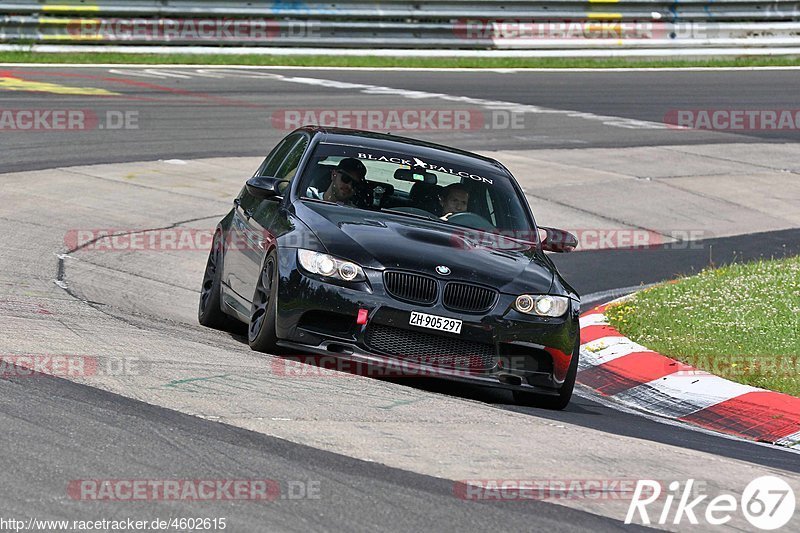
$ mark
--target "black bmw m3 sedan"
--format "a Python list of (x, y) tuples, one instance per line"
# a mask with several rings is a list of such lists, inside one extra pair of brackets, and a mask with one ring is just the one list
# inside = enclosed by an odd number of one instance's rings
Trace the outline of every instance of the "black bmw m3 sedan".
[(565, 252), (576, 247), (575, 237), (561, 230), (537, 226), (520, 185), (502, 164), (489, 158), (448, 147), (386, 134), (310, 126), (289, 133), (269, 154), (235, 199), (233, 208), (217, 225), (202, 284), (198, 321), (208, 327), (225, 328), (234, 319), (247, 324), (249, 345), (255, 350), (272, 353), (298, 352), (356, 362), (378, 368), (401, 368), (406, 372), (509, 389), (518, 403), (562, 410), (570, 401), (578, 367), (580, 297), (561, 276), (545, 252)]

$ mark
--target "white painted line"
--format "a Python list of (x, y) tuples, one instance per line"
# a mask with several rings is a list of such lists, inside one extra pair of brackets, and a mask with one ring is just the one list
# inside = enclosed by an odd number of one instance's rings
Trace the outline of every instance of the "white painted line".
[[(506, 101), (492, 100), (440, 93), (410, 90), (365, 84), (345, 82), (320, 78), (286, 76), (264, 72), (257, 74), (261, 77), (293, 83), (350, 91), (358, 91), (364, 94), (375, 95), (396, 96), (415, 100), (426, 99), (434, 99), (468, 105), (474, 105), (489, 110), (505, 110), (514, 113), (523, 113), (561, 115), (569, 117), (601, 122), (605, 126), (619, 127), (629, 129), (668, 129), (667, 124), (634, 119), (561, 109), (555, 109)], [(135, 72), (115, 69), (111, 72), (118, 74), (135, 75)], [(146, 69), (147, 74), (151, 75), (155, 69)]]
[(733, 382), (714, 375), (703, 372), (696, 374), (692, 373), (678, 372), (624, 391), (614, 395), (617, 400), (634, 405), (638, 408), (664, 416), (675, 418), (679, 418), (749, 392), (761, 391), (761, 389)]
[(76, 69), (109, 68), (200, 69), (284, 70), (335, 71), (344, 71), (451, 72), (488, 72), (504, 74), (514, 74), (531, 72), (540, 73), (556, 73), (639, 72), (706, 72), (729, 71), (785, 71), (800, 70), (800, 66), (762, 66), (722, 67), (643, 67), (547, 68), (518, 68), (452, 67), (359, 67), (337, 66), (298, 66), (276, 65), (249, 65), (229, 64), (225, 65), (185, 64), (104, 63), (0, 63), (0, 67), (39, 68), (65, 68)]

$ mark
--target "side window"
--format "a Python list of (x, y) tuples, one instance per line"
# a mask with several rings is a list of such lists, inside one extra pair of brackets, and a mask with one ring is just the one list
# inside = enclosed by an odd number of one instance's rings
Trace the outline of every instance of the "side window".
[[(261, 165), (256, 174), (258, 176), (275, 176), (279, 168), (286, 158), (287, 155), (298, 142), (298, 140), (306, 136), (302, 134), (290, 134), (281, 141), (270, 153)], [(255, 198), (248, 193), (244, 186), (239, 195), (240, 206), (245, 212), (254, 213), (262, 202), (262, 200)]]
[(270, 154), (259, 169), (257, 173), (258, 176), (276, 176), (281, 165), (285, 160), (287, 155), (300, 138), (304, 138), (304, 134), (298, 133), (287, 136)]
[(285, 180), (292, 180), (295, 176), (300, 161), (308, 145), (309, 141), (308, 137), (303, 135), (294, 145), (288, 153), (285, 159), (274, 175), (279, 178)]
[[(309, 138), (302, 134), (299, 138), (295, 137), (293, 142), (287, 144), (290, 148), (285, 152), (283, 159), (276, 157), (267, 164), (265, 168), (268, 170), (275, 167), (278, 169), (264, 175), (269, 176), (273, 176), (283, 180), (292, 180), (296, 173), (297, 167), (309, 142)], [(268, 200), (261, 202), (260, 206), (256, 209), (256, 218), (261, 219), (274, 210), (274, 203)], [(279, 185), (279, 189), (282, 195), (288, 188), (288, 184), (284, 183)], [(273, 162), (281, 164), (273, 165)]]

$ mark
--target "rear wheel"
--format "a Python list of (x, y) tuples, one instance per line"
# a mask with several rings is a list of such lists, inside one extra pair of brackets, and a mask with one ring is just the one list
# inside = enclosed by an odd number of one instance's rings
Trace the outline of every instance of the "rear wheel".
[(278, 284), (277, 279), (277, 254), (274, 249), (267, 256), (258, 279), (252, 301), (250, 321), (248, 329), (248, 343), (253, 350), (264, 352), (272, 352), (277, 348), (276, 323), (276, 305)]
[(230, 324), (230, 319), (221, 309), (221, 278), (223, 258), (223, 251), (222, 232), (218, 229), (214, 236), (203, 279), (198, 310), (198, 320), (201, 325), (217, 329), (226, 329)]
[(558, 396), (548, 396), (522, 391), (512, 391), (514, 399), (517, 404), (555, 410), (562, 410), (567, 407), (571, 399), (573, 392), (577, 374), (580, 349), (580, 342), (577, 338), (565, 381), (559, 391)]

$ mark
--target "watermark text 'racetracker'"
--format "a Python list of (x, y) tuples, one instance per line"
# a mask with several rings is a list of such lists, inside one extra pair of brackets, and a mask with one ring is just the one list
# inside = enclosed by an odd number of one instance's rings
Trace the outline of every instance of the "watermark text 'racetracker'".
[(247, 501), (262, 502), (283, 499), (295, 500), (302, 499), (321, 499), (321, 482), (317, 480), (289, 480), (281, 481), (272, 479), (142, 479), (79, 479), (68, 481), (67, 494), (71, 500), (88, 501), (128, 502), (157, 501), (194, 501), (199, 502), (222, 501)]
[(624, 501), (632, 499), (638, 479), (583, 479), (482, 479), (462, 480), (455, 483), (453, 488), (455, 496), (460, 499), (476, 501), (513, 501), (536, 500), (569, 500), (578, 499)]
[[(67, 250), (83, 252), (159, 252), (191, 251), (208, 252), (213, 242), (214, 230), (183, 227), (158, 229), (120, 228), (71, 229), (65, 233), (63, 243)], [(649, 249), (654, 248), (670, 250), (703, 249), (702, 240), (714, 237), (708, 231), (696, 229), (651, 230), (631, 228), (577, 228), (566, 231), (577, 239), (577, 250), (620, 249)], [(527, 230), (490, 232), (453, 226), (450, 240), (452, 247), (469, 250), (483, 248), (505, 250), (513, 250), (531, 247), (541, 240), (553, 245), (562, 244), (557, 236), (547, 236), (544, 230), (540, 229), (539, 233)], [(264, 230), (250, 230), (247, 235), (235, 230), (227, 230), (222, 235), (224, 249), (243, 250), (264, 250), (265, 243), (274, 242), (275, 236)], [(315, 244), (290, 235), (285, 237), (285, 246), (305, 248)]]
[(13, 355), (0, 355), (0, 378), (17, 377), (29, 377), (52, 376), (70, 378), (82, 378), (104, 376), (135, 376), (142, 375), (150, 371), (153, 364), (136, 357), (101, 357), (85, 355), (45, 354), (15, 354)]
[(634, 20), (619, 21), (609, 20), (578, 20), (556, 19), (549, 20), (472, 18), (457, 20), (453, 25), (452, 31), (456, 37), (469, 40), (511, 41), (516, 40), (600, 40), (604, 39), (623, 40), (642, 40), (704, 38), (711, 36), (723, 29), (718, 25), (706, 23), (700, 24), (689, 21), (674, 23), (649, 20), (640, 21)]
[(25, 131), (48, 132), (69, 132), (95, 130), (136, 130), (140, 128), (139, 117), (139, 112), (134, 110), (110, 110), (103, 112), (87, 109), (6, 109), (0, 108), (0, 131), (5, 132)]
[(567, 230), (561, 235), (548, 235), (544, 229), (539, 228), (539, 233), (528, 231), (511, 231), (489, 232), (479, 230), (459, 229), (454, 232), (451, 239), (454, 246), (467, 249), (474, 248), (482, 248), (512, 250), (521, 248), (537, 242), (537, 238), (543, 242), (552, 245), (564, 244), (568, 234), (574, 237), (577, 242), (576, 250), (621, 249), (703, 249), (703, 244), (697, 241), (713, 237), (708, 231), (699, 229), (671, 229), (658, 231), (634, 228), (576, 228)]
[(675, 363), (664, 363), (668, 370), (676, 376), (682, 375), (687, 376), (711, 374), (717, 375), (721, 374), (731, 378), (737, 377), (744, 378), (762, 375), (793, 377), (800, 375), (800, 355), (777, 355), (773, 354), (755, 355), (725, 355), (703, 354), (690, 354), (681, 356), (682, 361), (678, 363), (678, 370), (673, 372)]
[(450, 131), (499, 130), (520, 130), (525, 128), (524, 114), (506, 110), (491, 110), (423, 108), (371, 108), (355, 109), (333, 108), (320, 108), (316, 109), (285, 109), (274, 112), (271, 116), (272, 128), (283, 131), (291, 131), (302, 126), (314, 124), (322, 126), (377, 131), (423, 131), (427, 132)]
[(78, 20), (66, 25), (66, 33), (74, 37), (95, 41), (198, 41), (221, 42), (260, 41), (287, 38), (309, 38), (320, 37), (320, 21), (286, 20), (259, 18), (190, 18), (182, 19), (162, 18), (152, 19), (106, 18), (104, 19), (88, 19)]
[(671, 109), (664, 115), (663, 122), (672, 129), (722, 131), (800, 131), (800, 109), (728, 109), (711, 108), (707, 109)]

